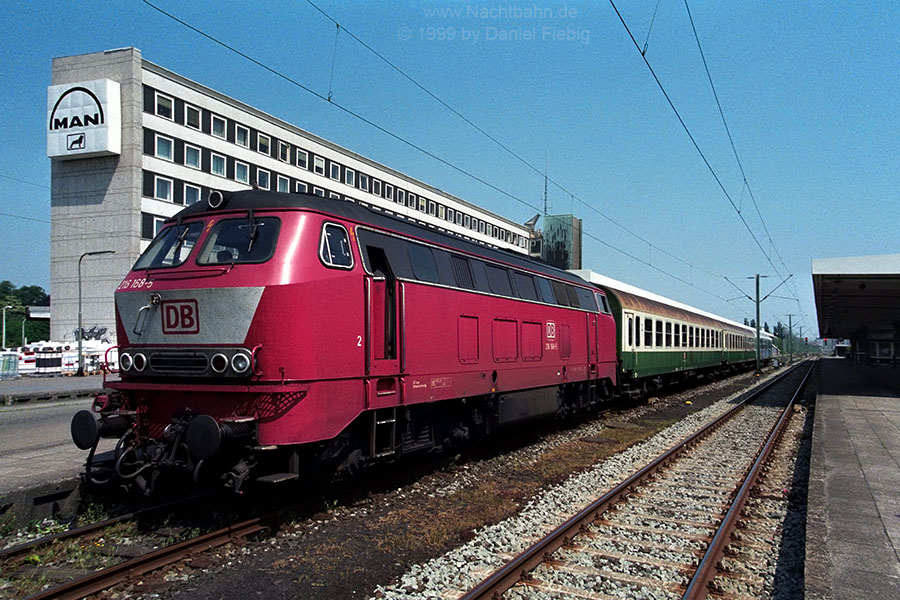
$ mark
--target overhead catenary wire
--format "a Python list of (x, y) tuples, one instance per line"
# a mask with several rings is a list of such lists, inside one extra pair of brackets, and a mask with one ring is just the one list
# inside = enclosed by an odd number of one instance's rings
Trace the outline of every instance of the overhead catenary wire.
[[(256, 59), (242, 51), (153, 4), (148, 0), (141, 0), (149, 7), (216, 44), (254, 64), (277, 77), (326, 102), (354, 118), (448, 167), (509, 198), (539, 212), (540, 208), (431, 152), (417, 144), (333, 100), (274, 68)], [(702, 288), (680, 277), (642, 260), (618, 247), (588, 233), (588, 236), (622, 255), (637, 261), (677, 281), (724, 301), (723, 297)], [(663, 253), (699, 270), (704, 270), (678, 258), (662, 249), (654, 246)], [(344, 27), (341, 27), (347, 34), (363, 43)], [(573, 198), (585, 203), (572, 193)], [(613, 220), (597, 211), (602, 217)], [(648, 244), (653, 245), (649, 240), (643, 240)], [(722, 276), (706, 272), (716, 277)], [(515, 154), (505, 146), (502, 147)], [(526, 164), (531, 165), (519, 157)], [(551, 180), (554, 185), (560, 186)]]
[[(782, 266), (787, 270), (789, 270), (773, 239), (752, 190), (738, 152), (715, 86), (710, 71), (689, 6), (688, 0), (683, 0), (692, 30), (710, 87), (712, 92), (724, 127), (743, 181), (741, 193), (743, 199), (743, 189), (746, 188), (770, 244)], [(787, 287), (797, 296), (796, 288)], [(776, 268), (776, 274), (781, 275)]]
[(340, 23), (311, 0), (306, 0), (308, 4), (337, 26), (371, 53), (412, 84), (510, 155), (558, 189), (621, 230), (656, 249), (673, 260), (717, 278), (722, 276), (702, 268), (656, 245), (651, 241), (598, 209), (572, 192), (548, 175), (546, 169), (542, 170), (452, 106), (418, 81), (389, 59)]
[(689, 139), (718, 186), (732, 207), (747, 231), (769, 264), (778, 272), (778, 270), (757, 236), (737, 206), (690, 130), (646, 56), (641, 52), (641, 48), (613, 0), (610, 0), (612, 7), (639, 53), (643, 61)]

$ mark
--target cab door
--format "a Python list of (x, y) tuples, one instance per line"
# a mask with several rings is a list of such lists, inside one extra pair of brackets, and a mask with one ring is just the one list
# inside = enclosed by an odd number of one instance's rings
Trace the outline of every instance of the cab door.
[(403, 304), (404, 287), (395, 277), (384, 250), (380, 248), (367, 246), (368, 262), (373, 274), (365, 277), (366, 380), (368, 408), (377, 408), (401, 404), (401, 380), (403, 357)]

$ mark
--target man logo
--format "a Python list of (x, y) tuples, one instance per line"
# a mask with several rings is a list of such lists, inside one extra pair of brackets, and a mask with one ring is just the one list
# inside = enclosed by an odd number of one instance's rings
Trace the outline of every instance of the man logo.
[(81, 133), (77, 134), (67, 134), (67, 150), (80, 150), (85, 148), (85, 133)]
[[(50, 130), (79, 128), (104, 124), (104, 117), (103, 108), (98, 98), (91, 90), (81, 86), (71, 88), (60, 96), (50, 114), (49, 125)], [(61, 109), (60, 104), (69, 97), (69, 102), (81, 108)], [(64, 115), (57, 115), (57, 111), (63, 111), (69, 113)], [(82, 94), (80, 98), (73, 95)]]
[(195, 334), (199, 333), (199, 322), (198, 305), (196, 300), (173, 300), (161, 302), (162, 332), (167, 335), (177, 334), (181, 335), (188, 334)]

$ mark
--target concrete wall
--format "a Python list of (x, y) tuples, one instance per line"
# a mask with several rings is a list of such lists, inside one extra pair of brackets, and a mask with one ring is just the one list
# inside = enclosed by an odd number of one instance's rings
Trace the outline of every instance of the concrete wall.
[(113, 292), (138, 256), (140, 247), (142, 127), (141, 53), (138, 49), (130, 48), (85, 55), (53, 59), (52, 84), (64, 84), (97, 79), (111, 79), (119, 82), (121, 89), (122, 115), (122, 152), (120, 156), (63, 160), (53, 158), (51, 169), (51, 336), (53, 340), (72, 340), (77, 324), (77, 285), (79, 256), (88, 251), (114, 250), (117, 254), (86, 257), (82, 262), (82, 323), (86, 330), (95, 326), (107, 328), (111, 341), (115, 335)]

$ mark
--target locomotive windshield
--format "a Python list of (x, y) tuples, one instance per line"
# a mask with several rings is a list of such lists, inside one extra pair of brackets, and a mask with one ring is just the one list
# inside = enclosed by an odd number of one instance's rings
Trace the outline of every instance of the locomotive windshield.
[(266, 217), (254, 218), (252, 216), (248, 219), (231, 219), (223, 220), (215, 224), (205, 242), (197, 259), (198, 264), (205, 265), (256, 263), (264, 262), (273, 256), (277, 240), (280, 222), (276, 217)]
[(182, 264), (190, 254), (203, 229), (203, 222), (194, 222), (187, 224), (169, 226), (162, 230), (134, 265), (133, 270), (138, 270), (176, 267)]

